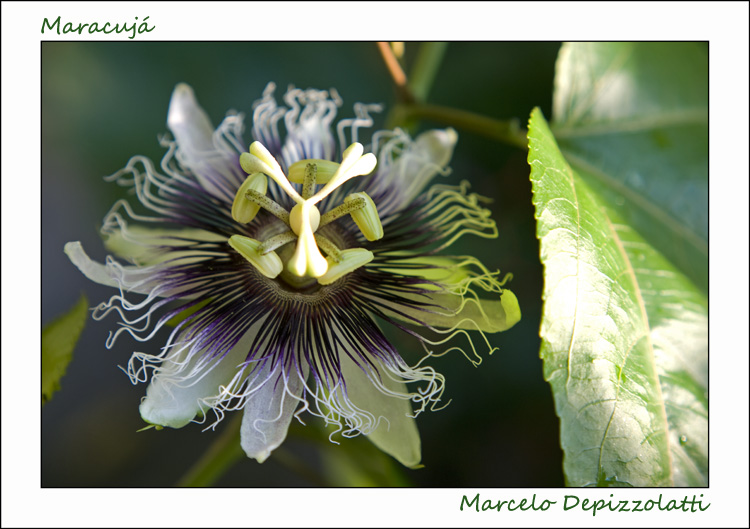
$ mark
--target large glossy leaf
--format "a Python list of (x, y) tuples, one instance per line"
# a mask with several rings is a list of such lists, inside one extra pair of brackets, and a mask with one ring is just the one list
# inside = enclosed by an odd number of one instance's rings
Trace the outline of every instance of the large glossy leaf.
[(705, 485), (707, 477), (707, 306), (704, 295), (628, 223), (617, 204), (612, 204), (589, 183), (594, 176), (567, 162), (540, 111), (535, 109), (529, 122), (529, 159), (542, 261), (545, 268), (544, 307), (541, 331), (545, 378), (551, 384), (560, 421), (566, 483), (573, 486), (600, 485), (644, 486)]
[(49, 400), (54, 392), (60, 389), (60, 380), (65, 373), (72, 356), (74, 348), (83, 329), (88, 315), (88, 302), (85, 295), (81, 295), (80, 299), (72, 309), (49, 324), (42, 331), (42, 354), (41, 358), (42, 378), (42, 402), (44, 403)]
[(704, 43), (567, 43), (562, 46), (556, 68), (552, 129), (561, 149), (572, 166), (580, 171), (586, 180), (626, 221), (691, 279), (702, 291), (707, 292), (708, 238), (708, 66), (707, 49)]

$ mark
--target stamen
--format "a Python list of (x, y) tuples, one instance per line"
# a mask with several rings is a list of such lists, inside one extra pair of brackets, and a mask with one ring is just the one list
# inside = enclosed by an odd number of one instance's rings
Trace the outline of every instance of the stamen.
[(229, 245), (239, 253), (259, 271), (263, 275), (270, 278), (274, 278), (278, 276), (284, 268), (281, 260), (275, 252), (271, 251), (262, 256), (258, 250), (261, 244), (260, 242), (245, 236), (237, 235), (232, 235), (228, 241)]
[(382, 223), (379, 218), (376, 206), (371, 198), (364, 192), (352, 194), (346, 197), (344, 202), (345, 204), (364, 201), (364, 205), (356, 208), (351, 211), (351, 216), (361, 231), (368, 241), (373, 241), (381, 239), (384, 235)]
[(297, 239), (297, 235), (291, 230), (272, 237), (261, 243), (257, 250), (260, 255), (264, 255), (284, 245)]
[(290, 226), (290, 215), (284, 208), (268, 197), (259, 193), (253, 189), (249, 189), (245, 194), (245, 197), (248, 201), (253, 202), (278, 218), (288, 226)]
[(267, 191), (267, 178), (263, 173), (257, 172), (248, 176), (245, 181), (240, 187), (234, 199), (231, 212), (232, 218), (238, 222), (245, 224), (251, 222), (258, 212), (260, 208), (260, 204), (251, 200), (247, 200), (245, 196), (247, 191), (251, 190), (255, 191), (263, 197)]
[(355, 248), (341, 251), (341, 260), (337, 264), (330, 256), (327, 260), (328, 264), (328, 270), (322, 275), (318, 279), (319, 284), (324, 285), (330, 284), (347, 274), (370, 262), (375, 257), (369, 250), (362, 248)]
[(341, 164), (332, 161), (321, 159), (305, 159), (294, 163), (289, 167), (288, 174), (288, 178), (291, 182), (299, 184), (303, 183), (306, 173), (306, 165), (313, 164), (317, 166), (317, 183), (322, 184), (327, 183), (336, 172)]
[(348, 214), (350, 214), (357, 209), (365, 207), (366, 203), (364, 199), (356, 199), (347, 202), (327, 212), (321, 216), (319, 227), (324, 226)]
[(313, 163), (308, 163), (305, 170), (305, 175), (302, 192), (302, 197), (306, 200), (311, 197), (314, 193), (316, 184), (317, 176), (317, 164)]
[(319, 234), (315, 234), (315, 239), (317, 243), (319, 248), (327, 254), (328, 258), (332, 259), (335, 263), (339, 263), (342, 259), (341, 254), (341, 250), (331, 241), (326, 237)]

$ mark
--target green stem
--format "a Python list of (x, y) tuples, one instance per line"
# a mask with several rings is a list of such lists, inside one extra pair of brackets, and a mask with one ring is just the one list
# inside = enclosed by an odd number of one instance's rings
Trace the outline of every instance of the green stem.
[(207, 487), (212, 485), (232, 466), (244, 456), (240, 443), (240, 428), (242, 420), (242, 413), (236, 413), (222, 433), (216, 438), (209, 448), (176, 485), (180, 487)]
[(518, 119), (514, 118), (510, 120), (499, 120), (478, 114), (448, 107), (424, 104), (402, 104), (394, 108), (394, 121), (403, 123), (416, 119), (427, 119), (443, 123), (474, 132), (516, 147), (527, 149), (526, 132), (520, 128)]
[(330, 487), (334, 485), (329, 482), (317, 473), (313, 468), (308, 465), (301, 459), (295, 456), (282, 447), (280, 447), (273, 451), (273, 457), (276, 462), (286, 467), (300, 476), (306, 479), (313, 484), (320, 487)]
[(388, 42), (377, 42), (377, 45), (396, 88), (399, 100), (404, 101), (409, 103), (414, 101), (414, 97), (410, 90), (406, 75)]
[(426, 42), (421, 45), (419, 49), (413, 66), (409, 76), (409, 86), (414, 97), (418, 102), (426, 101), (436, 75), (438, 71), (447, 48), (448, 43), (444, 42)]

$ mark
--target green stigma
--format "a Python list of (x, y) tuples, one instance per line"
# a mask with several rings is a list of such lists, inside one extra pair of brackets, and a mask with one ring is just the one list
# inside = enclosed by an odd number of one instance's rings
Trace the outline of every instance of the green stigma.
[[(355, 193), (346, 197), (344, 203), (322, 215), (316, 205), (351, 178), (369, 174), (377, 165), (375, 154), (365, 153), (362, 144), (354, 143), (343, 152), (341, 164), (327, 160), (311, 159), (301, 160), (291, 165), (286, 176), (276, 160), (262, 144), (256, 141), (250, 145), (249, 151), (240, 155), (240, 164), (248, 176), (237, 192), (232, 207), (232, 218), (241, 223), (251, 223), (260, 209), (264, 209), (278, 218), (289, 227), (288, 231), (262, 241), (235, 234), (228, 241), (231, 247), (239, 253), (264, 276), (274, 279), (285, 270), (283, 277), (314, 278), (322, 285), (330, 284), (371, 261), (374, 254), (363, 248), (339, 249), (333, 242), (315, 232), (321, 227), (349, 213), (367, 240), (374, 241), (383, 237), (383, 228), (373, 200), (364, 192)], [(289, 212), (267, 196), (267, 177), (273, 179), (296, 204)], [(282, 252), (286, 259), (282, 260), (275, 250), (296, 240), (294, 253)], [(291, 184), (302, 184), (301, 195)], [(318, 184), (323, 186), (316, 191)]]

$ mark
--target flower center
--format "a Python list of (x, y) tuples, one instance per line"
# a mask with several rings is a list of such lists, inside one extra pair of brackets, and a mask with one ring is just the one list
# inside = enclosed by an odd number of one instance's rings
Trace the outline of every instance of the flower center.
[[(340, 249), (325, 236), (316, 233), (319, 228), (349, 213), (365, 237), (371, 241), (380, 239), (384, 233), (374, 202), (364, 191), (346, 196), (344, 203), (322, 215), (316, 205), (344, 183), (354, 177), (368, 174), (375, 168), (377, 161), (373, 153), (363, 154), (364, 148), (360, 143), (353, 143), (343, 153), (341, 163), (316, 159), (301, 160), (291, 165), (286, 176), (277, 161), (261, 143), (256, 141), (250, 145), (249, 151), (240, 155), (240, 165), (249, 175), (236, 193), (232, 208), (232, 217), (239, 223), (250, 223), (261, 208), (276, 216), (291, 229), (262, 241), (235, 234), (227, 240), (231, 246), (266, 277), (275, 278), (286, 268), (285, 276), (316, 278), (318, 283), (327, 285), (373, 260), (373, 253), (363, 248)], [(266, 196), (268, 176), (296, 203), (290, 212)], [(275, 250), (296, 240), (294, 253), (283, 262)], [(302, 184), (301, 195), (291, 184)], [(316, 186), (323, 184), (322, 188), (316, 191)]]

